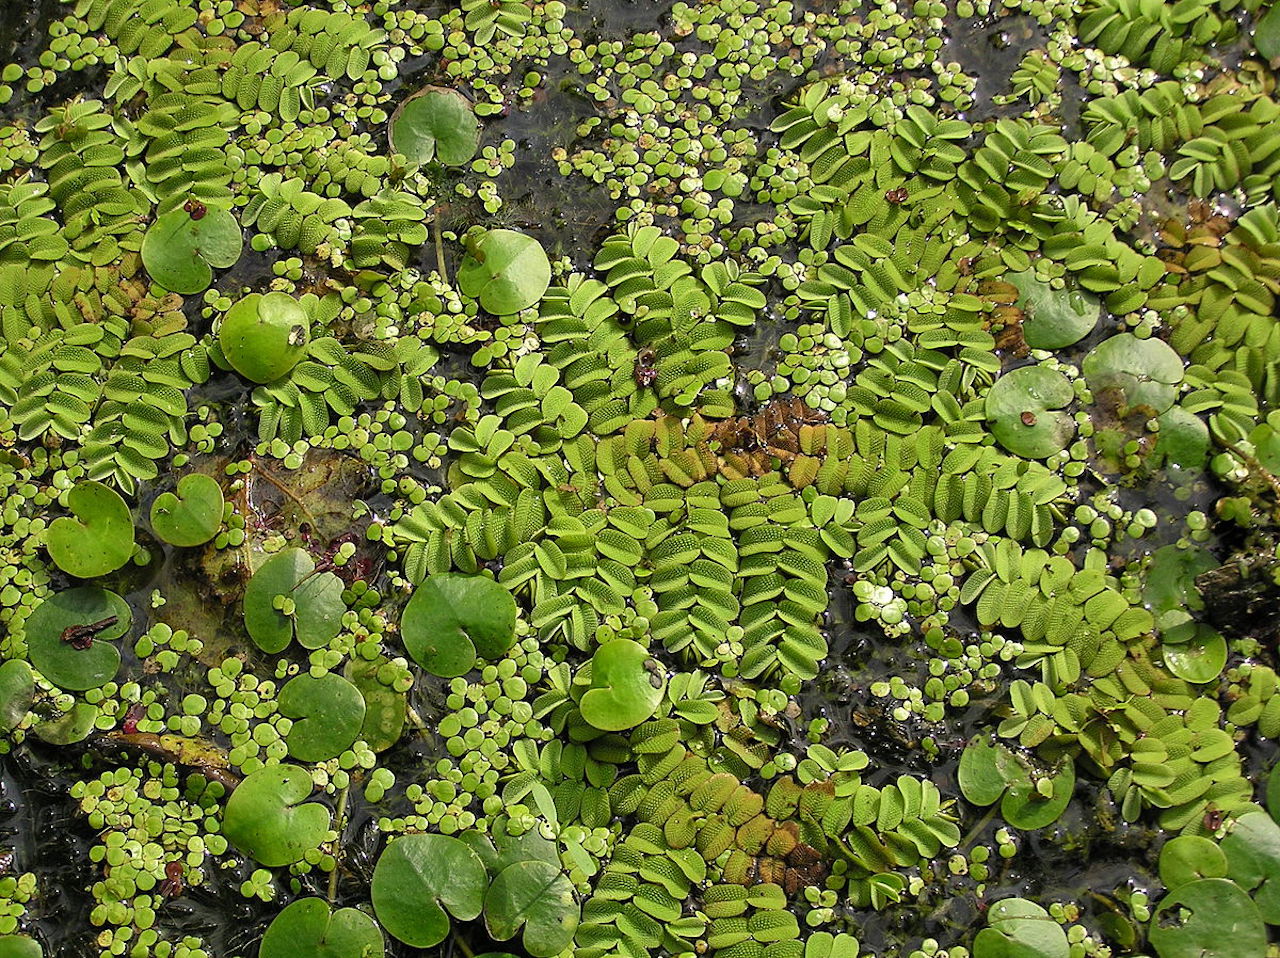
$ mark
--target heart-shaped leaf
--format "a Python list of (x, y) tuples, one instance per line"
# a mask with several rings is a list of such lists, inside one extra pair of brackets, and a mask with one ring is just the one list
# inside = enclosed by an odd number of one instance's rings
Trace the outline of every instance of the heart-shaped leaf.
[(974, 958), (1068, 958), (1070, 947), (1064, 929), (1040, 906), (1025, 899), (1013, 898), (995, 902), (988, 911), (989, 927), (980, 931), (974, 941)]
[(1065, 449), (1075, 435), (1076, 427), (1074, 418), (1063, 409), (1072, 402), (1075, 393), (1071, 385), (1062, 374), (1041, 366), (1025, 366), (1011, 371), (996, 381), (987, 394), (985, 409), (992, 433), (1000, 444), (1014, 454), (1030, 458), (1046, 458)]
[(591, 659), (591, 686), (583, 695), (580, 706), (583, 717), (595, 728), (605, 731), (620, 731), (632, 728), (651, 718), (662, 699), (666, 681), (665, 674), (648, 649), (631, 639), (614, 639), (599, 647)]
[(40, 740), (53, 745), (68, 745), (83, 741), (94, 730), (96, 721), (101, 713), (97, 707), (86, 702), (75, 702), (68, 712), (41, 722), (35, 725), (32, 731)]
[(329, 673), (318, 677), (308, 674), (299, 674), (286, 683), (279, 695), (279, 711), (294, 722), (286, 736), (289, 755), (302, 761), (321, 762), (336, 757), (353, 744), (359, 735), (365, 716), (365, 703), (358, 689), (350, 682), (338, 675)]
[[(346, 607), (342, 599), (343, 582), (332, 572), (317, 572), (313, 559), (301, 548), (289, 548), (270, 558), (255, 573), (245, 589), (244, 610), (246, 628), (251, 638), (263, 651), (274, 654), (284, 650), (295, 635), (302, 646), (311, 649), (324, 647), (338, 634)], [(276, 596), (285, 596), (286, 608), (277, 608)], [(288, 609), (288, 603), (292, 603), (292, 613)]]
[(81, 691), (100, 687), (115, 678), (121, 662), (120, 652), (111, 642), (127, 632), (131, 623), (131, 609), (119, 595), (96, 587), (78, 587), (54, 594), (39, 604), (26, 621), (28, 656), (32, 665), (54, 684), (69, 691)]
[(1142, 407), (1149, 418), (1155, 418), (1171, 406), (1184, 376), (1183, 360), (1167, 343), (1155, 338), (1140, 339), (1132, 333), (1121, 333), (1103, 341), (1086, 356), (1082, 364), (1082, 370), (1096, 401), (1104, 400), (1103, 393), (1110, 393), (1123, 410), (1134, 410)]
[(1073, 287), (1057, 289), (1036, 278), (1033, 269), (1006, 276), (1007, 281), (1019, 290), (1018, 304), (1025, 314), (1022, 324), (1023, 337), (1028, 346), (1038, 349), (1059, 349), (1076, 343), (1094, 329), (1101, 312), (1101, 304), (1095, 295)]
[(520, 232), (504, 229), (494, 229), (484, 233), (477, 239), (468, 240), (468, 253), (458, 270), (458, 285), (466, 295), (477, 298), (484, 310), (496, 315), (510, 315), (535, 304), (549, 288), (551, 276), (550, 264), (545, 252), (536, 239)]
[(134, 550), (134, 528), (129, 509), (122, 497), (112, 489), (96, 481), (84, 480), (74, 485), (66, 495), (66, 504), (74, 517), (59, 517), (52, 522), (46, 534), (46, 543), (51, 559), (61, 570), (79, 578), (90, 578), (116, 571), (128, 562)]
[(461, 93), (451, 89), (432, 86), (420, 91), (401, 103), (392, 115), (389, 126), (389, 138), (392, 151), (404, 155), (408, 163), (421, 165), (436, 160), (446, 166), (462, 166), (473, 157), (478, 147), (480, 128), (471, 104)]
[(980, 737), (975, 737), (966, 747), (961, 756), (957, 776), (962, 793), (967, 800), (976, 805), (982, 806), (991, 805), (1002, 796), (1012, 782), (1028, 779), (1028, 769), (1009, 749), (999, 742), (992, 744)]
[(6, 733), (17, 727), (27, 715), (34, 699), (34, 677), (30, 666), (26, 661), (19, 659), (12, 659), (0, 665), (0, 733)]
[(372, 917), (355, 908), (343, 908), (333, 911), (324, 899), (311, 897), (296, 900), (284, 908), (269, 925), (260, 945), (259, 958), (382, 958), (385, 949), (382, 934)]
[(418, 948), (429, 948), (443, 941), (450, 932), (449, 914), (465, 922), (478, 917), (483, 907), (488, 877), (483, 863), (473, 850), (460, 840), (437, 834), (414, 834), (393, 839), (379, 857), (372, 880), (371, 897), (376, 915), (389, 934), (408, 945)]
[(430, 575), (415, 591), (404, 609), (401, 625), (401, 633), (406, 648), (417, 663), (432, 674), (443, 677), (461, 676), (473, 667), (478, 656), (491, 660), (500, 658), (513, 645), (515, 634), (516, 604), (508, 590), (493, 580), (483, 577), (452, 574)]
[(44, 954), (42, 946), (32, 938), (27, 935), (0, 935), (0, 958), (43, 958)]
[(380, 656), (372, 660), (357, 658), (350, 660), (344, 669), (345, 676), (359, 691), (365, 703), (365, 717), (358, 736), (375, 752), (381, 752), (396, 744), (402, 734), (407, 714), (407, 696), (405, 692), (398, 691), (382, 681), (379, 676), (382, 669), (391, 667), (386, 657)]
[(1228, 865), (1226, 856), (1216, 843), (1200, 836), (1180, 835), (1169, 840), (1161, 849), (1158, 866), (1160, 878), (1168, 890), (1172, 891), (1183, 885), (1199, 879), (1227, 877)]
[(573, 886), (559, 868), (543, 861), (527, 860), (508, 865), (494, 880), (486, 895), (484, 904), (485, 922), (491, 936), (499, 941), (511, 939), (523, 925), (522, 942), (525, 949), (533, 958), (552, 958), (570, 945), (579, 922), (580, 909), (575, 900)]
[(1264, 921), (1273, 924), (1280, 924), (1280, 826), (1265, 812), (1258, 810), (1241, 815), (1232, 826), (1232, 831), (1221, 841), (1221, 850), (1226, 856), (1228, 864), (1227, 876), (1250, 894)]
[(231, 212), (194, 205), (191, 211), (180, 208), (158, 217), (145, 234), (140, 251), (144, 266), (155, 282), (167, 290), (185, 295), (203, 292), (211, 285), (213, 277), (212, 267), (225, 268), (235, 265), (241, 254), (243, 243), (241, 227)]
[(323, 842), (330, 827), (330, 811), (320, 803), (299, 804), (311, 795), (314, 787), (310, 772), (300, 766), (283, 764), (260, 768), (244, 778), (228, 799), (223, 818), (223, 835), (242, 851), (266, 867), (281, 867), (301, 860), (307, 852)]
[(161, 493), (153, 503), (150, 514), (151, 525), (157, 536), (169, 544), (181, 547), (191, 547), (204, 544), (213, 538), (221, 525), (224, 505), (223, 493), (217, 481), (209, 475), (194, 473), (179, 479), (176, 492)]
[(1265, 926), (1257, 908), (1246, 893), (1235, 882), (1222, 878), (1207, 878), (1185, 884), (1168, 894), (1153, 911), (1147, 937), (1160, 958), (1256, 958), (1266, 952), (1267, 938)]
[(1074, 762), (1068, 757), (1051, 777), (1051, 794), (1047, 797), (1037, 789), (1035, 777), (1031, 776), (1011, 782), (1001, 804), (1001, 816), (1011, 825), (1022, 830), (1032, 830), (1044, 827), (1057, 820), (1065, 810), (1073, 794), (1075, 782)]

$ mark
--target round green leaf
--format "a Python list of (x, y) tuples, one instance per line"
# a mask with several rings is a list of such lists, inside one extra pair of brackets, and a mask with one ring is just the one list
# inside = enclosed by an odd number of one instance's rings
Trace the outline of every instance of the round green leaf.
[(1257, 958), (1266, 952), (1267, 937), (1265, 926), (1257, 908), (1246, 893), (1235, 882), (1222, 878), (1207, 878), (1182, 885), (1162, 899), (1152, 914), (1147, 938), (1160, 958)]
[(1199, 879), (1227, 877), (1228, 865), (1226, 856), (1215, 842), (1199, 836), (1184, 835), (1172, 838), (1162, 847), (1158, 865), (1160, 877), (1167, 889), (1172, 890)]
[(449, 913), (463, 922), (477, 918), (482, 910), (488, 879), (483, 863), (473, 850), (458, 839), (436, 834), (413, 834), (391, 840), (379, 857), (372, 880), (371, 898), (378, 919), (389, 934), (408, 945), (418, 948), (429, 948), (443, 941), (450, 932)]
[(1116, 393), (1122, 409), (1131, 410), (1146, 406), (1148, 418), (1156, 418), (1172, 405), (1177, 392), (1176, 387), (1184, 377), (1183, 361), (1168, 344), (1156, 338), (1140, 339), (1131, 333), (1121, 333), (1103, 341), (1086, 356), (1082, 365), (1083, 372), (1096, 401), (1102, 401), (1104, 392)]
[(100, 712), (96, 706), (85, 702), (75, 702), (69, 711), (61, 715), (36, 724), (32, 730), (36, 737), (45, 742), (55, 745), (67, 745), (83, 741), (93, 731)]
[(651, 718), (661, 701), (666, 682), (665, 674), (647, 648), (630, 639), (614, 639), (599, 647), (591, 659), (591, 686), (583, 695), (580, 706), (583, 717), (595, 728), (605, 731), (620, 731), (632, 728)]
[(279, 711), (294, 722), (285, 738), (290, 756), (306, 762), (321, 762), (336, 757), (353, 744), (359, 735), (366, 712), (365, 703), (358, 689), (350, 682), (338, 675), (329, 673), (318, 677), (300, 673), (283, 686), (279, 698)]
[[(131, 609), (119, 595), (96, 587), (78, 587), (54, 594), (39, 604), (28, 618), (26, 625), (28, 656), (32, 665), (54, 684), (67, 691), (82, 691), (100, 687), (115, 678), (122, 656), (112, 641), (126, 633), (131, 623)], [(91, 635), (68, 633), (69, 629), (100, 625), (101, 629), (94, 628)], [(90, 639), (88, 647), (78, 648), (72, 642), (78, 638), (81, 643)], [(115, 623), (102, 625), (114, 617)]]
[(0, 936), (0, 958), (43, 958), (44, 954), (42, 946), (30, 936), (13, 934)]
[(504, 229), (488, 230), (469, 244), (469, 252), (458, 269), (458, 284), (465, 294), (479, 299), (480, 305), (488, 312), (497, 315), (510, 315), (535, 304), (549, 287), (551, 275), (550, 263), (545, 252), (537, 240), (520, 232)]
[(407, 650), (420, 666), (438, 677), (453, 677), (463, 675), (473, 667), (478, 656), (491, 660), (500, 658), (513, 644), (515, 636), (516, 604), (509, 591), (494, 580), (483, 577), (452, 574), (430, 575), (415, 591), (404, 609), (401, 625), (401, 634)]
[(1037, 279), (1033, 269), (1009, 275), (1005, 278), (1020, 291), (1018, 304), (1025, 314), (1022, 324), (1023, 337), (1028, 346), (1039, 349), (1059, 349), (1076, 343), (1094, 329), (1101, 312), (1101, 305), (1097, 297), (1074, 287), (1057, 289)]
[(532, 958), (552, 958), (571, 944), (579, 921), (580, 909), (575, 900), (573, 885), (558, 868), (543, 861), (522, 861), (507, 866), (495, 879), (485, 898), (484, 909), (486, 927), (493, 938), (502, 941), (512, 938), (523, 924), (522, 944)]
[(1210, 440), (1208, 427), (1200, 417), (1175, 404), (1158, 417), (1159, 428), (1156, 450), (1165, 463), (1187, 469), (1201, 468), (1204, 464), (1209, 450)]
[(67, 494), (66, 503), (74, 517), (60, 517), (51, 522), (46, 535), (46, 547), (53, 562), (64, 571), (79, 578), (90, 578), (116, 571), (128, 562), (134, 550), (134, 528), (129, 509), (122, 497), (112, 489), (96, 481), (85, 480), (77, 483)]
[(1253, 40), (1256, 51), (1265, 59), (1272, 60), (1280, 57), (1280, 6), (1270, 5), (1265, 14), (1255, 21), (1253, 33)]
[(1189, 682), (1203, 684), (1214, 681), (1221, 673), (1226, 663), (1228, 650), (1225, 639), (1215, 629), (1196, 623), (1187, 640), (1175, 643), (1166, 639), (1162, 644), (1161, 649), (1165, 664), (1174, 675)]
[(268, 383), (287, 375), (304, 356), (310, 339), (310, 327), (308, 315), (297, 300), (285, 293), (275, 291), (264, 294), (252, 293), (241, 299), (228, 310), (219, 328), (218, 343), (227, 361), (237, 373), (254, 382)]
[(988, 911), (989, 927), (980, 931), (974, 941), (974, 958), (1067, 958), (1070, 948), (1064, 929), (1040, 906), (1025, 899), (1013, 898), (995, 902)]
[(380, 656), (372, 660), (357, 658), (350, 660), (344, 668), (345, 677), (358, 689), (365, 703), (365, 717), (358, 736), (375, 752), (384, 751), (398, 742), (403, 730), (407, 714), (407, 695), (393, 688), (379, 679), (378, 672), (389, 665), (389, 660)]
[(356, 908), (343, 908), (333, 911), (324, 899), (312, 897), (296, 900), (285, 907), (274, 919), (263, 937), (258, 958), (382, 958), (384, 951), (383, 937), (377, 925), (371, 917)]
[(1221, 848), (1228, 862), (1227, 876), (1250, 894), (1263, 920), (1271, 924), (1280, 924), (1280, 826), (1265, 812), (1258, 810), (1245, 813), (1233, 823), (1231, 832), (1221, 841)]
[(217, 209), (206, 210), (198, 218), (180, 208), (159, 217), (147, 230), (140, 251), (144, 266), (156, 283), (168, 290), (185, 295), (203, 292), (213, 281), (212, 267), (226, 268), (235, 264), (240, 257), (243, 241), (240, 225), (230, 212)]
[(1069, 757), (1051, 779), (1052, 788), (1050, 797), (1043, 796), (1036, 788), (1032, 776), (1012, 782), (1001, 803), (1001, 815), (1006, 822), (1018, 829), (1031, 830), (1045, 827), (1058, 819), (1065, 810), (1073, 794), (1075, 781), (1074, 763)]
[(1010, 452), (1029, 458), (1045, 458), (1065, 449), (1075, 435), (1076, 425), (1073, 417), (1063, 409), (1073, 401), (1075, 390), (1061, 373), (1039, 366), (1024, 366), (1005, 374), (992, 385), (986, 398), (985, 411), (995, 437)]
[(969, 742), (961, 756), (958, 771), (958, 782), (965, 798), (975, 805), (984, 806), (990, 805), (999, 799), (1011, 782), (1026, 779), (1028, 775), (1027, 770), (1008, 749), (999, 743), (991, 744), (979, 735)]
[[(338, 634), (346, 607), (342, 599), (342, 580), (331, 572), (316, 572), (314, 560), (301, 548), (289, 548), (270, 558), (255, 573), (245, 589), (244, 608), (246, 630), (260, 649), (271, 654), (282, 651), (296, 634), (301, 645), (310, 649), (323, 647)], [(294, 603), (295, 609), (291, 616), (274, 606), (277, 595), (284, 595)]]
[(281, 867), (301, 860), (308, 851), (317, 847), (324, 840), (330, 826), (330, 811), (320, 803), (299, 804), (312, 794), (313, 784), (310, 772), (300, 766), (284, 764), (260, 768), (246, 776), (231, 794), (224, 811), (223, 835), (242, 851), (266, 867)]
[(25, 660), (14, 659), (0, 664), (0, 733), (6, 733), (17, 727), (25, 718), (29, 711), (34, 698), (34, 677), (30, 666)]
[(201, 545), (211, 540), (221, 526), (224, 504), (223, 492), (217, 481), (209, 475), (196, 473), (184, 476), (179, 480), (176, 492), (163, 492), (153, 502), (150, 514), (151, 525), (157, 536), (169, 544), (181, 547), (191, 547)]
[(402, 102), (392, 116), (389, 125), (389, 138), (392, 152), (402, 154), (410, 164), (425, 164), (434, 159), (446, 166), (462, 166), (473, 157), (478, 147), (480, 128), (470, 102), (458, 91), (440, 87), (428, 87)]
[(1196, 576), (1221, 565), (1209, 551), (1197, 547), (1183, 548), (1171, 543), (1158, 549), (1152, 555), (1145, 571), (1143, 599), (1154, 615), (1173, 610), (1198, 610), (1203, 608), (1203, 601), (1195, 584)]

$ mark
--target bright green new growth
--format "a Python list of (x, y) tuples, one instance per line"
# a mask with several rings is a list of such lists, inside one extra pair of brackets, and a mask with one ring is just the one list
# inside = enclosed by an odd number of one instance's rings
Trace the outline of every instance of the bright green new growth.
[(662, 699), (667, 678), (660, 664), (645, 647), (630, 639), (615, 639), (600, 647), (592, 657), (590, 687), (583, 694), (581, 704), (583, 717), (596, 728), (606, 731), (620, 731), (635, 727), (651, 717)]
[(163, 214), (149, 228), (143, 240), (141, 252), (143, 263), (151, 277), (163, 288), (185, 295), (202, 292), (213, 282), (213, 268), (230, 268), (240, 259), (243, 243), (240, 225), (230, 212), (220, 209), (207, 209), (201, 205), (190, 211), (182, 208)]
[(156, 497), (152, 505), (150, 516), (152, 528), (159, 537), (172, 545), (183, 547), (199, 546), (214, 538), (222, 523), (224, 499), (221, 487), (213, 477), (202, 474), (189, 474), (178, 480), (176, 492), (165, 492)]
[(546, 253), (535, 238), (506, 228), (483, 231), (479, 237), (469, 239), (468, 252), (458, 272), (459, 288), (469, 296), (475, 297), (486, 311), (500, 315), (514, 314), (535, 304), (547, 290), (551, 279), (551, 268)]
[(264, 767), (248, 775), (237, 787), (227, 802), (223, 820), (223, 834), (245, 854), (264, 866), (279, 867), (297, 862), (324, 840), (330, 826), (330, 811), (319, 803), (305, 801), (312, 794), (314, 786), (309, 772), (300, 766), (283, 764)]
[(310, 338), (310, 322), (305, 310), (293, 297), (276, 291), (265, 294), (253, 293), (238, 301), (226, 314), (219, 329), (218, 343), (229, 364), (245, 378), (258, 383), (270, 383), (286, 375), (304, 357)]
[(57, 566), (71, 575), (84, 579), (105, 575), (119, 569), (129, 561), (134, 549), (134, 528), (128, 505), (116, 491), (99, 482), (82, 481), (70, 489), (66, 496), (66, 504), (72, 515), (57, 518), (50, 524), (46, 539), (50, 557)]

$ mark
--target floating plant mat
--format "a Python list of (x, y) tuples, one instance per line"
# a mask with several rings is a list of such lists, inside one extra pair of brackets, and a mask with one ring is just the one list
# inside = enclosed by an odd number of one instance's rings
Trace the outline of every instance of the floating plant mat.
[(1088, 958), (1259, 958), (1280, 948), (1280, 687), (1274, 654), (1280, 630), (1280, 102), (1274, 97), (1280, 18), (1260, 0), (824, 3), (462, 0), (458, 3), (230, 0), (66, 0), (1, 18), (0, 183), (0, 958), (74, 955), (188, 958), (451, 955), (488, 958)]

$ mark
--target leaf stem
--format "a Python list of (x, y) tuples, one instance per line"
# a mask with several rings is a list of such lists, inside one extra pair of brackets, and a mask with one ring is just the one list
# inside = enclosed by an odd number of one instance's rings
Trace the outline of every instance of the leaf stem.
[(349, 783), (339, 793), (335, 817), (338, 839), (335, 845), (333, 870), (330, 874), (327, 893), (327, 898), (330, 905), (334, 903), (336, 898), (343, 845), (342, 836), (345, 829), (344, 820), (350, 787)]
[(475, 958), (474, 952), (465, 940), (455, 928), (452, 935), (455, 943), (461, 950), (466, 958)]
[(442, 232), (440, 221), (440, 216), (438, 208), (433, 218), (433, 231), (437, 262), (438, 269), (442, 282), (447, 283), (448, 279), (446, 263), (443, 245)]

